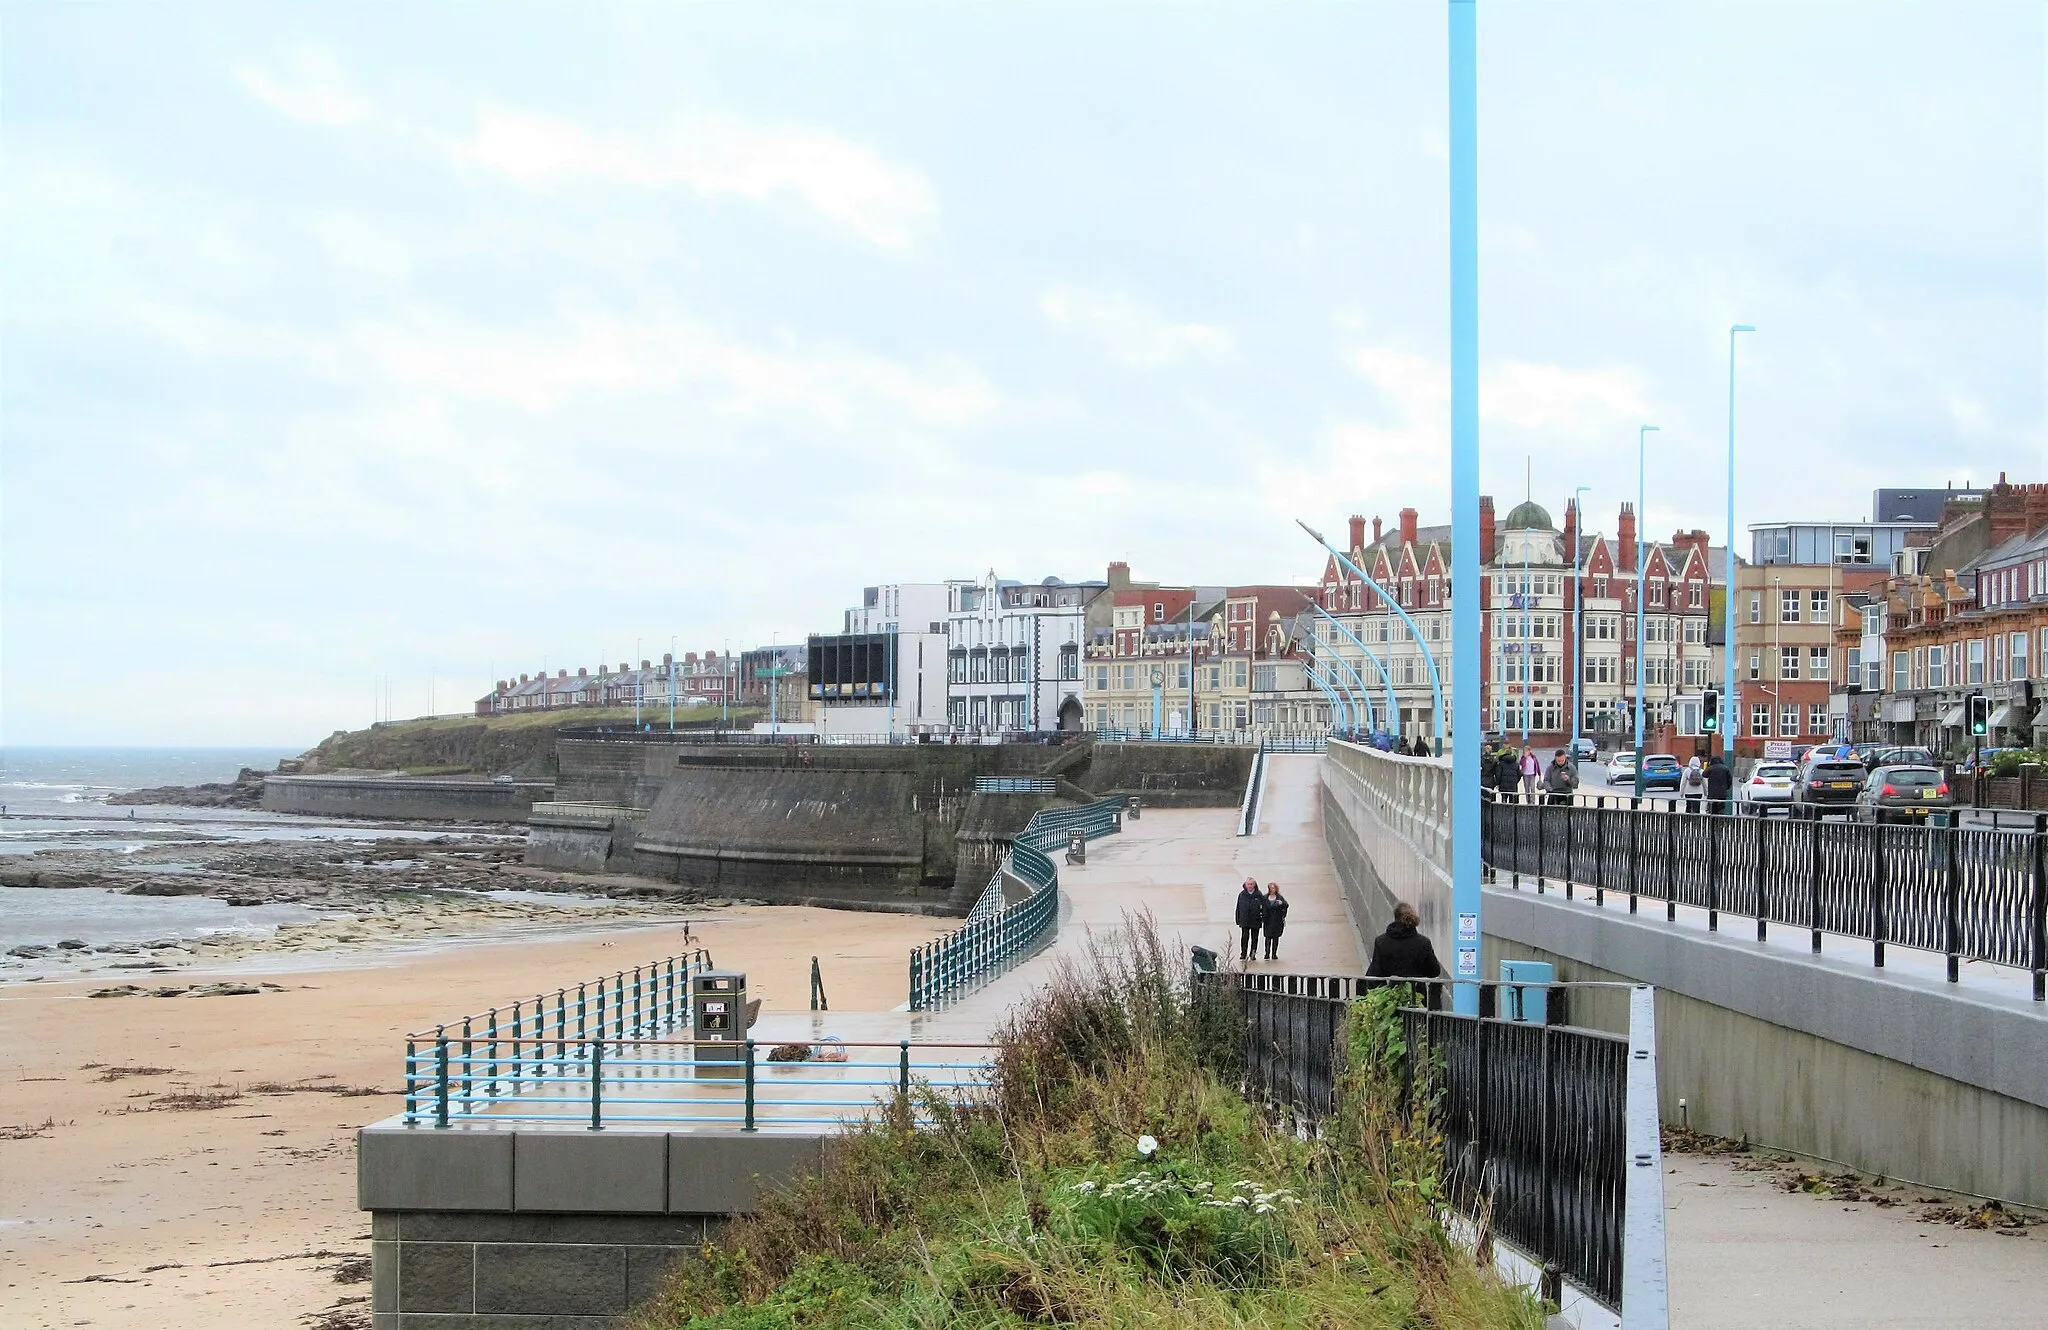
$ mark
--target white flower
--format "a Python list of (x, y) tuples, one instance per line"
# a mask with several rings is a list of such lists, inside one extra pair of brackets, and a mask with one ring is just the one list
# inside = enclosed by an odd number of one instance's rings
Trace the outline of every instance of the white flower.
[(1092, 1181), (1083, 1181), (1074, 1185), (1075, 1190), (1084, 1193), (1096, 1191), (1097, 1184)]
[(1138, 1138), (1137, 1147), (1138, 1152), (1142, 1157), (1149, 1158), (1158, 1150), (1158, 1141), (1150, 1135), (1142, 1135)]

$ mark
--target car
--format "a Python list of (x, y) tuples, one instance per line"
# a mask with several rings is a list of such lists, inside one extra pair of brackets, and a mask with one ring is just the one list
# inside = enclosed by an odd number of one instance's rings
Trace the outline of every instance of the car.
[(1925, 821), (1935, 812), (1946, 812), (1955, 806), (1949, 785), (1939, 769), (1930, 765), (1901, 765), (1880, 766), (1868, 776), (1858, 796), (1855, 815), (1872, 823)]
[(1588, 737), (1581, 737), (1571, 741), (1570, 748), (1572, 757), (1579, 761), (1597, 761), (1599, 753), (1598, 742)]
[(1623, 749), (1615, 753), (1606, 764), (1606, 778), (1610, 785), (1632, 784), (1635, 778), (1635, 755), (1632, 749)]
[(1737, 813), (1765, 814), (1775, 808), (1789, 813), (1793, 800), (1793, 793), (1798, 770), (1794, 763), (1782, 761), (1760, 761), (1752, 769), (1748, 778), (1736, 787)]
[(1643, 760), (1641, 785), (1644, 792), (1657, 788), (1667, 788), (1675, 792), (1679, 789), (1683, 768), (1676, 757), (1666, 754), (1647, 754)]
[(1824, 816), (1831, 811), (1853, 816), (1866, 774), (1861, 764), (1853, 761), (1816, 761), (1800, 769), (1793, 783), (1793, 803), (1815, 816)]
[(1989, 769), (1997, 755), (2006, 752), (2019, 750), (2007, 747), (1986, 747), (1979, 753), (1974, 750), (1967, 752), (1955, 763), (1954, 770), (1956, 774), (1963, 775), (1975, 774), (1980, 762), (1984, 768)]
[(1867, 771), (1875, 771), (1878, 767), (1890, 765), (1935, 766), (1939, 765), (1933, 752), (1925, 747), (1886, 745), (1873, 745), (1861, 755), (1863, 764)]

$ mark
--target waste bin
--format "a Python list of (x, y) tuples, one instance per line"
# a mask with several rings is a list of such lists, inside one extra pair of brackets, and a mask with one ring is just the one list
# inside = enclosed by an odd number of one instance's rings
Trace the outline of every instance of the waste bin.
[(1078, 828), (1070, 829), (1066, 854), (1066, 862), (1070, 865), (1086, 865), (1087, 840), (1085, 832)]
[(722, 1069), (728, 1064), (739, 1064), (745, 1061), (746, 974), (738, 971), (708, 970), (692, 975), (691, 986), (693, 1039), (699, 1041), (693, 1050), (696, 1063)]
[(1139, 820), (1141, 815), (1141, 800), (1139, 796), (1129, 795), (1126, 804), (1128, 818), (1133, 821)]

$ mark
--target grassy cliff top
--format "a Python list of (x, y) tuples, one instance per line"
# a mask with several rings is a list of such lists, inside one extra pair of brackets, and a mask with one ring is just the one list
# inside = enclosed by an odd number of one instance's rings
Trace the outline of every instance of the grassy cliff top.
[[(308, 773), (346, 769), (398, 770), (417, 775), (479, 774), (542, 777), (555, 773), (555, 737), (565, 728), (598, 725), (632, 728), (635, 714), (631, 708), (589, 708), (572, 710), (540, 711), (489, 716), (437, 716), (382, 723), (363, 730), (337, 731), (302, 756)], [(677, 707), (675, 715), (676, 730), (716, 728), (722, 722), (718, 707)], [(766, 717), (762, 708), (734, 708), (725, 723), (740, 729)], [(665, 707), (642, 707), (640, 721), (666, 733), (669, 713)]]

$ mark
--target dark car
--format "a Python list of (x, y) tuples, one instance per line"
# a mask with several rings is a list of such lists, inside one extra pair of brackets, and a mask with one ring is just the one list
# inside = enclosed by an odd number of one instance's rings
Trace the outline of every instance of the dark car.
[(1794, 783), (1793, 802), (1813, 815), (1822, 816), (1831, 810), (1853, 815), (1867, 775), (1862, 764), (1852, 761), (1819, 761), (1805, 764)]
[(1873, 745), (1861, 754), (1862, 763), (1867, 772), (1873, 772), (1880, 767), (1894, 765), (1939, 766), (1933, 751), (1923, 747), (1911, 746)]
[(1889, 765), (1880, 767), (1868, 776), (1858, 797), (1857, 816), (1875, 822), (1924, 821), (1935, 811), (1946, 812), (1955, 806), (1950, 789), (1939, 769), (1926, 765)]
[(1658, 788), (1666, 788), (1676, 792), (1680, 787), (1682, 768), (1676, 757), (1666, 754), (1646, 754), (1643, 759), (1641, 775), (1641, 786), (1644, 792)]

